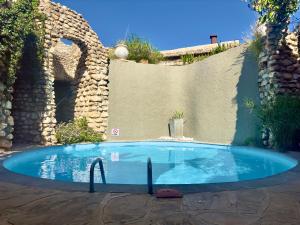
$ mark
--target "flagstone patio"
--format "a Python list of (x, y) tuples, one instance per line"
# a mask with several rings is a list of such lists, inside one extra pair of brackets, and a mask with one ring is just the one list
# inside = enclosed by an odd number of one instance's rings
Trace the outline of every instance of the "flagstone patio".
[[(0, 181), (0, 225), (56, 225), (60, 224), (77, 225), (109, 225), (129, 224), (144, 225), (248, 225), (298, 225), (300, 220), (300, 179), (294, 179), (279, 185), (257, 188), (243, 188), (239, 190), (225, 191), (204, 192), (192, 194), (185, 194), (182, 199), (158, 199), (147, 194), (117, 193), (102, 193), (98, 192), (91, 194), (87, 192), (77, 191), (65, 191), (36, 187), (24, 184), (15, 184), (8, 182)], [(293, 174), (295, 178), (300, 177), (300, 173), (297, 169)]]
[(0, 224), (28, 225), (65, 224), (96, 224), (140, 224), (171, 225), (179, 224), (186, 225), (190, 224), (197, 225), (232, 225), (236, 224), (271, 225), (295, 225), (299, 224), (300, 218), (299, 206), (300, 196), (300, 181), (288, 186), (236, 191), (227, 191), (215, 193), (208, 192), (195, 194), (186, 194), (183, 199), (169, 199), (167, 200), (157, 199), (146, 194), (110, 193), (98, 193), (90, 194), (86, 192), (69, 192), (41, 189), (5, 183), (1, 182), (0, 187), (1, 194), (0, 201)]

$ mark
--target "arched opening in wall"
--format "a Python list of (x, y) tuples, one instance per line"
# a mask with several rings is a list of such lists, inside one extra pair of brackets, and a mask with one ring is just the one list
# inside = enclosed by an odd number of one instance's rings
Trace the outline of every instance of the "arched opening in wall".
[(80, 42), (67, 39), (60, 39), (57, 43), (52, 49), (53, 59), (53, 71), (55, 79), (54, 82), (54, 89), (56, 109), (55, 115), (57, 123), (66, 122), (74, 119), (75, 115), (75, 105), (77, 93), (78, 85), (80, 81), (79, 78), (81, 78), (86, 69), (85, 65), (86, 57), (82, 50), (83, 46)]

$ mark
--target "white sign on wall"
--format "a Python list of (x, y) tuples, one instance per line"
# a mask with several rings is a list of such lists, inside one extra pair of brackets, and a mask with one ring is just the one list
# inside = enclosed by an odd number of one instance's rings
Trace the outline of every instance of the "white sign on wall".
[(120, 129), (118, 128), (113, 128), (111, 131), (111, 135), (114, 136), (120, 136)]

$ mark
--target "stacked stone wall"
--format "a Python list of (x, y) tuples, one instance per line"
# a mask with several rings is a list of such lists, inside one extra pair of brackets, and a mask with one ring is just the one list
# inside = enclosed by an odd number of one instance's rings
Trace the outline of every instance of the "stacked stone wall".
[(28, 82), (29, 78), (20, 74), (19, 74), (18, 78), (15, 83), (14, 87), (13, 100), (12, 115), (14, 119), (14, 143), (42, 143), (42, 138), (41, 133), (42, 131), (40, 126), (41, 120), (40, 116), (46, 107), (51, 107), (46, 105), (46, 103), (42, 100), (46, 99), (44, 91), (42, 89), (42, 85), (40, 81), (41, 80)]
[[(14, 123), (13, 117), (11, 115), (12, 101), (11, 103), (12, 97), (11, 95), (12, 89), (7, 88), (0, 80), (0, 150), (4, 149), (8, 149), (11, 148), (12, 144), (13, 135), (12, 135)], [(7, 92), (9, 93), (4, 93)]]
[(280, 26), (271, 25), (267, 27), (267, 33), (263, 40), (263, 51), (260, 55), (259, 60), (259, 82), (260, 96), (262, 103), (264, 103), (272, 98), (276, 95), (281, 94), (285, 94), (300, 95), (300, 66), (298, 32), (289, 32)]
[[(275, 96), (287, 94), (297, 96), (300, 94), (300, 68), (299, 45), (299, 31), (292, 32), (288, 32), (286, 25), (267, 25), (266, 35), (263, 38), (263, 50), (259, 57), (259, 78), (258, 82), (259, 86), (260, 99), (262, 104), (272, 100)], [(273, 146), (272, 135), (268, 128), (264, 128), (263, 131), (262, 137), (264, 145), (269, 146)]]
[(62, 42), (58, 42), (58, 43), (54, 48), (53, 52), (54, 58), (54, 64), (55, 80), (69, 80), (69, 81), (74, 79), (80, 57), (81, 57), (81, 51), (79, 47), (75, 44), (73, 44), (70, 46), (66, 45)]
[[(80, 48), (82, 54), (78, 64), (73, 84), (74, 112), (74, 118), (85, 116), (88, 120), (90, 126), (105, 136), (107, 127), (108, 107), (108, 53), (107, 49), (103, 47), (97, 35), (91, 28), (88, 23), (84, 20), (82, 16), (64, 6), (47, 1), (43, 1), (40, 8), (46, 15), (47, 19), (45, 23), (45, 39), (45, 48), (48, 59), (45, 63), (44, 68), (46, 73), (50, 79), (54, 80), (54, 69), (52, 48), (55, 47), (61, 37), (72, 41)], [(54, 106), (50, 111), (55, 111)], [(49, 101), (54, 101), (50, 97)]]
[[(55, 55), (53, 52), (57, 43), (63, 38), (73, 41), (81, 50), (81, 54), (72, 84), (73, 107), (72, 111), (75, 118), (84, 116), (88, 119), (89, 125), (97, 131), (102, 133), (106, 137), (108, 110), (108, 53), (107, 49), (103, 47), (97, 35), (91, 28), (81, 15), (59, 4), (56, 4), (48, 0), (41, 0), (39, 10), (46, 15), (45, 26), (45, 41), (44, 46), (45, 58), (40, 69), (34, 76), (34, 81), (19, 74), (14, 87), (6, 87), (0, 82), (0, 148), (9, 149), (11, 145), (14, 133), (16, 137), (16, 141), (43, 144), (47, 145), (56, 143), (55, 134), (55, 128), (57, 124), (55, 117), (56, 110), (54, 86), (55, 74)], [(14, 122), (13, 116), (15, 117), (15, 125)]]

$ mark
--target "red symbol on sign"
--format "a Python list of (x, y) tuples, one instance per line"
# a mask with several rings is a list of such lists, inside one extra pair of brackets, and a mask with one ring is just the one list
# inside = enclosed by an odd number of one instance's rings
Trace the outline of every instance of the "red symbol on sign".
[(113, 137), (114, 136), (119, 136), (120, 134), (120, 129), (116, 128), (113, 128), (111, 133)]

